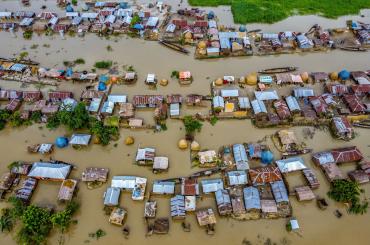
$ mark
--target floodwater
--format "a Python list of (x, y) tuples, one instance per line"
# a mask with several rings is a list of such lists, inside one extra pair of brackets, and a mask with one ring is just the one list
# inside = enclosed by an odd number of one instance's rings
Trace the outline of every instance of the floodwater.
[[(201, 61), (195, 60), (192, 55), (186, 56), (160, 46), (156, 43), (123, 37), (113, 37), (109, 40), (88, 34), (85, 38), (75, 38), (67, 37), (63, 41), (58, 34), (51, 37), (39, 37), (35, 35), (32, 40), (25, 41), (19, 32), (15, 38), (8, 32), (0, 32), (0, 57), (11, 57), (23, 51), (29, 52), (30, 58), (41, 62), (42, 67), (62, 67), (65, 60), (73, 60), (80, 57), (85, 59), (86, 64), (76, 69), (90, 69), (95, 61), (104, 59), (116, 61), (118, 66), (122, 71), (122, 65), (133, 65), (140, 76), (135, 86), (114, 86), (113, 92), (128, 94), (129, 101), (136, 94), (161, 94), (180, 93), (184, 95), (191, 93), (210, 94), (209, 85), (211, 80), (224, 75), (242, 76), (249, 72), (271, 67), (292, 65), (300, 67), (300, 71), (337, 71), (345, 67), (350, 70), (360, 70), (369, 69), (370, 53), (349, 53), (341, 51), (333, 51), (326, 53), (298, 54), (274, 56), (236, 58)], [(77, 198), (82, 206), (76, 217), (78, 223), (64, 236), (66, 244), (175, 244), (241, 244), (244, 239), (252, 244), (270, 244), (265, 242), (269, 238), (277, 244), (369, 244), (368, 229), (370, 213), (361, 216), (347, 215), (343, 206), (329, 200), (329, 208), (325, 211), (318, 210), (315, 202), (299, 203), (294, 197), (290, 198), (294, 215), (299, 221), (301, 229), (299, 234), (290, 234), (285, 231), (285, 219), (274, 220), (240, 221), (218, 217), (215, 236), (209, 236), (198, 226), (194, 214), (187, 215), (186, 221), (192, 224), (192, 233), (183, 233), (180, 222), (170, 222), (170, 234), (145, 237), (146, 227), (143, 217), (144, 202), (132, 201), (129, 193), (121, 195), (120, 203), (128, 212), (126, 223), (131, 228), (131, 233), (127, 241), (122, 234), (121, 228), (108, 224), (108, 216), (104, 215), (102, 198), (105, 188), (111, 183), (94, 190), (88, 190), (85, 184), (80, 183)], [(177, 141), (185, 135), (181, 121), (167, 119), (168, 130), (160, 133), (154, 133), (149, 130), (130, 131), (121, 129), (121, 139), (105, 147), (94, 145), (79, 151), (70, 148), (56, 149), (51, 158), (74, 163), (77, 169), (72, 172), (72, 177), (80, 178), (82, 172), (86, 167), (93, 166), (109, 167), (111, 175), (137, 175), (148, 178), (147, 193), (151, 188), (151, 184), (154, 179), (183, 176), (199, 170), (190, 167), (189, 151), (182, 151), (177, 148)], [(63, 128), (53, 131), (47, 130), (44, 125), (34, 125), (30, 127), (15, 129), (8, 128), (0, 132), (0, 173), (6, 172), (8, 163), (16, 160), (33, 161), (41, 159), (48, 160), (39, 155), (29, 155), (25, 149), (30, 144), (54, 141), (58, 135), (72, 134)], [(218, 122), (214, 127), (205, 122), (201, 132), (196, 135), (196, 139), (203, 148), (218, 149), (221, 145), (245, 142), (254, 142), (274, 133), (276, 129), (256, 129), (249, 120), (228, 120)], [(315, 152), (343, 146), (357, 145), (367, 158), (370, 158), (369, 131), (356, 128), (357, 136), (352, 142), (335, 141), (327, 131), (317, 131), (313, 139), (304, 140), (301, 127), (295, 127), (295, 131), (299, 140), (305, 141)], [(167, 174), (153, 175), (149, 168), (141, 167), (133, 164), (136, 150), (138, 145), (155, 147), (158, 155), (169, 156), (170, 168)], [(195, 79), (190, 87), (180, 87), (177, 82), (171, 79), (167, 87), (158, 86), (158, 90), (149, 90), (143, 82), (147, 73), (156, 73), (159, 79), (170, 78), (171, 70), (191, 70)], [(41, 181), (32, 199), (33, 204), (56, 204), (59, 184)], [(321, 184), (320, 188), (314, 191), (316, 195), (325, 196), (330, 187), (323, 174), (305, 155), (306, 164), (315, 171)], [(169, 198), (157, 197), (158, 205), (157, 217), (169, 217)], [(86, 84), (73, 84), (65, 82), (58, 89), (72, 90), (77, 99)], [(308, 17), (290, 17), (289, 23), (308, 27), (312, 24)], [(216, 210), (214, 197), (208, 196), (197, 202), (198, 207), (212, 207)], [(107, 235), (97, 241), (87, 235), (99, 229), (106, 231)], [(15, 244), (12, 234), (0, 234), (1, 244)], [(291, 186), (303, 184), (303, 179), (299, 176), (294, 175), (287, 178)], [(1, 81), (0, 88), (21, 88), (19, 83)], [(130, 135), (135, 137), (135, 144), (131, 146), (123, 145), (123, 138)], [(152, 111), (138, 112), (148, 123), (152, 122)], [(59, 234), (54, 233), (49, 240), (49, 244), (58, 244)], [(332, 212), (336, 209), (340, 210), (345, 214), (341, 219), (337, 219)], [(370, 195), (370, 185), (364, 185), (366, 198)], [(19, 3), (1, 2), (0, 6), (7, 4), (14, 7)], [(354, 164), (343, 167), (344, 172), (354, 168)], [(279, 32), (279, 23), (270, 27)], [(106, 51), (107, 44), (113, 48), (112, 52)], [(194, 113), (197, 111), (185, 108), (187, 113)], [(29, 49), (34, 44), (40, 45), (37, 49)], [(340, 22), (338, 26), (345, 25), (344, 17)], [(45, 87), (41, 89), (46, 92), (53, 87)], [(30, 1), (41, 6), (42, 1)], [(286, 89), (281, 89), (279, 94), (286, 93)], [(369, 22), (369, 16), (361, 19)], [(36, 89), (31, 85), (26, 89)], [(202, 109), (202, 113), (207, 113), (207, 109)], [(6, 203), (0, 203), (0, 207), (4, 207)], [(271, 142), (266, 142), (274, 149)]]

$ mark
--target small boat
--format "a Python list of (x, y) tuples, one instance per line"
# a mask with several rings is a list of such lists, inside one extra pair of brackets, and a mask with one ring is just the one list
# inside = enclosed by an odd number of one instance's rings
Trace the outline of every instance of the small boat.
[(325, 199), (326, 198), (319, 198), (318, 196), (317, 200), (317, 204), (318, 206), (321, 210), (325, 210), (328, 206), (328, 204)]
[(179, 52), (186, 54), (190, 53), (189, 52), (188, 50), (177, 44), (173, 43), (163, 40), (159, 40), (159, 43), (167, 47)]
[(303, 154), (311, 153), (312, 151), (312, 149), (306, 148), (305, 148), (301, 150), (289, 151), (282, 153), (283, 156), (293, 156)]
[(368, 50), (365, 48), (353, 46), (343, 46), (345, 47), (340, 47), (340, 49), (348, 51), (364, 52), (365, 52)]
[(335, 209), (334, 214), (337, 218), (341, 218), (343, 214), (338, 210), (336, 210)]
[(252, 30), (247, 32), (248, 34), (252, 33), (256, 33), (261, 31), (261, 29), (254, 29)]
[(289, 66), (291, 67), (283, 67), (273, 68), (261, 70), (260, 69), (259, 73), (268, 74), (281, 73), (292, 72), (297, 70), (299, 68), (297, 67)]

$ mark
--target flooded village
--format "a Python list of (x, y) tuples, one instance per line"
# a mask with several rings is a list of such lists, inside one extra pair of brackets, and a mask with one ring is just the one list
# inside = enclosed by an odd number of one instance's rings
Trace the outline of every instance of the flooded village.
[[(80, 1), (75, 5), (61, 1), (4, 1), (0, 5), (0, 112), (0, 151), (2, 156), (0, 165), (1, 229), (0, 239), (6, 244), (21, 243), (23, 224), (32, 207), (42, 207), (51, 221), (39, 225), (48, 225), (46, 242), (50, 244), (137, 244), (156, 243), (271, 244), (367, 244), (370, 240), (366, 236), (369, 215), (366, 211), (369, 195), (370, 151), (369, 134), (370, 120), (369, 11), (364, 9), (361, 16), (345, 16), (332, 20), (310, 16), (293, 16), (284, 21), (269, 25), (260, 24), (240, 25), (230, 22), (230, 10), (223, 7), (193, 9), (184, 2), (86, 2)], [(359, 193), (353, 199), (338, 199), (342, 183)], [(6, 217), (14, 215), (14, 202), (25, 210), (15, 221)], [(9, 222), (14, 230), (6, 232)], [(68, 217), (64, 224), (59, 217)]]

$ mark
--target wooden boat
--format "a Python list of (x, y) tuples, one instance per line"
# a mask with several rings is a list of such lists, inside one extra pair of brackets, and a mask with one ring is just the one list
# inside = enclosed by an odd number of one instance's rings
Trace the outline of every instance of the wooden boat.
[(283, 67), (273, 68), (261, 70), (260, 69), (259, 73), (268, 74), (281, 73), (292, 72), (297, 70), (299, 68), (297, 67), (289, 66), (291, 67)]
[(20, 60), (16, 58), (12, 58), (8, 59), (9, 58), (4, 58), (0, 57), (0, 62), (8, 62), (21, 63), (21, 64), (37, 66), (39, 65), (39, 62), (33, 61), (30, 59), (24, 59)]
[(159, 43), (167, 47), (179, 52), (186, 54), (190, 53), (189, 52), (188, 50), (177, 44), (173, 43), (163, 40), (159, 40)]
[(319, 198), (318, 196), (317, 200), (317, 204), (318, 206), (321, 210), (325, 210), (328, 206), (328, 204), (325, 199), (326, 198)]
[(364, 123), (353, 123), (353, 126), (358, 127), (370, 129), (370, 124)]
[(261, 29), (254, 29), (252, 30), (247, 32), (248, 34), (252, 33), (256, 33), (261, 31)]
[(304, 154), (311, 153), (312, 151), (312, 149), (306, 148), (305, 148), (301, 150), (289, 151), (282, 153), (283, 156), (292, 156)]
[(345, 47), (340, 47), (340, 49), (347, 51), (352, 51), (361, 52), (365, 52), (368, 50), (366, 49), (361, 47), (351, 46), (343, 46)]

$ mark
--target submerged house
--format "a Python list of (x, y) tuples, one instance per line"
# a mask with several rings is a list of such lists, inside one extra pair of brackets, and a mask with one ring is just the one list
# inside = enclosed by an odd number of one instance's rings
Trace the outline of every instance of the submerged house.
[(244, 145), (240, 144), (234, 144), (233, 147), (233, 152), (234, 158), (236, 165), (237, 170), (245, 170), (249, 169), (249, 166), (247, 154)]
[(136, 163), (139, 165), (153, 165), (155, 156), (155, 149), (153, 148), (139, 148), (137, 152), (136, 159)]
[(235, 186), (246, 185), (248, 182), (248, 180), (246, 172), (242, 170), (238, 170), (240, 171), (231, 171), (227, 172), (227, 177), (229, 186)]
[(171, 198), (170, 201), (171, 217), (174, 219), (184, 219), (186, 215), (185, 208), (185, 200), (184, 196), (180, 195), (176, 195), (176, 196)]
[(175, 193), (175, 182), (171, 181), (154, 181), (153, 186), (153, 188), (152, 193), (154, 194), (167, 195), (171, 195)]
[(36, 162), (32, 164), (32, 167), (28, 174), (28, 177), (32, 177), (38, 179), (43, 179), (59, 181), (65, 180), (68, 176), (72, 168), (72, 166), (67, 164), (60, 164), (45, 162)]
[(353, 139), (354, 135), (354, 131), (350, 123), (346, 117), (333, 117), (331, 123), (331, 128), (333, 133), (337, 138), (345, 140), (349, 140)]
[(291, 116), (291, 114), (287, 104), (286, 104), (284, 100), (280, 99), (278, 100), (276, 100), (273, 104), (280, 119), (283, 120), (289, 119)]
[(281, 173), (287, 173), (304, 170), (305, 169), (307, 168), (304, 163), (304, 161), (302, 157), (291, 157), (285, 159), (277, 160), (276, 163)]
[(94, 181), (101, 182), (106, 182), (108, 176), (109, 170), (108, 168), (104, 168), (88, 167), (82, 173), (82, 181), (85, 182), (96, 182)]
[(105, 206), (117, 206), (119, 205), (120, 189), (115, 187), (108, 187), (105, 193), (104, 194), (104, 202), (103, 202)]
[(91, 139), (91, 135), (87, 134), (73, 134), (70, 139), (69, 144), (73, 146), (85, 146), (89, 145)]
[(227, 190), (221, 189), (220, 189), (215, 192), (215, 197), (218, 211), (220, 216), (229, 215), (232, 213), (232, 206), (230, 198), (230, 196)]
[(181, 194), (185, 196), (198, 196), (199, 194), (199, 186), (198, 182), (196, 178), (182, 178), (181, 181)]
[(270, 183), (282, 180), (282, 176), (280, 171), (278, 167), (274, 166), (264, 166), (266, 167), (261, 167), (253, 168), (249, 169), (249, 174), (251, 182), (254, 185), (262, 185), (268, 183)]
[(351, 146), (353, 147), (348, 147), (330, 150), (331, 151), (326, 151), (312, 154), (312, 158), (313, 162), (318, 165), (324, 165), (329, 163), (333, 163), (337, 164), (351, 162), (358, 162), (362, 160), (363, 156), (361, 152), (356, 146)]
[(256, 219), (260, 217), (261, 209), (261, 202), (259, 193), (258, 189), (252, 186), (251, 186), (243, 189), (244, 199), (245, 208), (247, 212), (248, 213), (255, 214), (251, 216), (252, 220), (254, 218), (256, 218)]
[(209, 179), (201, 180), (202, 189), (204, 194), (208, 194), (214, 192), (215, 192), (221, 189), (224, 189), (224, 187), (222, 179), (216, 178), (218, 179)]

